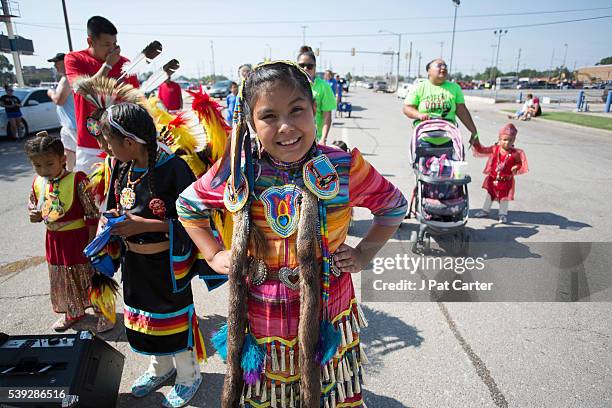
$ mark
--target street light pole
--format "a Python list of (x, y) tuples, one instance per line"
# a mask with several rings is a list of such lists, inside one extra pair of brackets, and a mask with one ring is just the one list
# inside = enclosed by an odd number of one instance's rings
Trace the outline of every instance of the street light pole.
[(214, 52), (214, 44), (213, 40), (210, 41), (211, 45), (211, 54), (212, 60), (211, 58), (212, 72), (212, 78), (213, 84), (215, 81), (215, 71)]
[(457, 11), (460, 4), (460, 0), (452, 0), (455, 7), (454, 17), (453, 24), (452, 40), (451, 45), (451, 51), (449, 69), (447, 73), (452, 74), (453, 59), (454, 49), (455, 33), (456, 29), (456, 25)]
[(399, 84), (400, 68), (400, 64), (401, 56), (400, 58), (401, 40), (401, 34), (398, 34), (398, 43), (397, 62), (397, 89), (399, 89)]
[(65, 0), (62, 0), (62, 4), (64, 17), (66, 30), (67, 38), (70, 52), (71, 51), (73, 51), (73, 48), (71, 39), (71, 35), (69, 27), (69, 23), (66, 5)]
[[(377, 32), (382, 33), (387, 33), (398, 36), (398, 40), (397, 59), (397, 88), (399, 88), (400, 65), (401, 42), (401, 38), (402, 34), (401, 33), (397, 33), (387, 30), (380, 30)], [(391, 70), (392, 72), (392, 68), (391, 66)]]
[(494, 34), (498, 36), (497, 52), (495, 65), (494, 69), (495, 69), (494, 73), (495, 93), (494, 100), (496, 101), (498, 91), (498, 87), (496, 83), (497, 73), (498, 69), (499, 55), (501, 39), (502, 36), (507, 34), (509, 30), (504, 30), (500, 29), (494, 31)]
[(410, 78), (411, 72), (411, 68), (412, 50), (412, 41), (410, 41), (410, 45), (408, 57), (408, 78)]

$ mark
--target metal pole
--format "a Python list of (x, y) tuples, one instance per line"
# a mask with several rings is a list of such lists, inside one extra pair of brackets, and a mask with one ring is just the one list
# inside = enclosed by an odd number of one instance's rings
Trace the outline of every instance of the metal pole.
[(421, 60), (422, 56), (420, 51), (418, 54), (418, 66), (417, 77), (421, 78), (420, 77), (421, 71)]
[(566, 66), (566, 61), (568, 49), (568, 44), (566, 44), (568, 43), (564, 44), (565, 50), (563, 62), (563, 68), (567, 67)]
[(410, 41), (409, 57), (408, 62), (408, 78), (410, 78), (411, 72), (411, 68), (412, 50), (412, 41)]
[(210, 41), (211, 45), (211, 54), (212, 60), (211, 58), (212, 72), (212, 78), (213, 84), (215, 81), (215, 70), (214, 51), (214, 44), (213, 40)]
[(71, 51), (73, 51), (73, 47), (72, 44), (70, 31), (69, 27), (69, 23), (66, 5), (65, 0), (62, 0), (62, 4), (64, 17), (66, 30), (67, 37), (69, 49)]
[(521, 53), (522, 49), (520, 47), (519, 49), (517, 61), (517, 67), (516, 72), (517, 78), (518, 80), (519, 74)]
[[(494, 74), (495, 92), (494, 99), (496, 102), (497, 98), (498, 92), (498, 87), (496, 83), (497, 74), (498, 68), (497, 68), (499, 60), (499, 54), (500, 48), (501, 38), (504, 33), (501, 29), (497, 32), (499, 33), (498, 39), (497, 50), (496, 60), (494, 70)], [(504, 32), (507, 33), (507, 30)]]
[(398, 34), (398, 44), (397, 63), (397, 83), (396, 92), (398, 88), (399, 90), (399, 86), (400, 66), (400, 59), (401, 39), (401, 34)]
[(443, 58), (443, 51), (444, 41), (441, 41), (440, 44), (441, 49), (440, 50), (440, 57), (438, 58)]
[[(555, 54), (555, 50), (553, 47), (551, 58), (549, 73), (548, 81), (549, 83), (552, 79), (553, 71), (553, 67)], [(547, 82), (546, 89), (548, 89), (549, 85)]]
[(303, 31), (303, 39), (302, 44), (305, 45), (306, 45), (306, 39), (305, 41), (306, 33), (306, 28), (309, 26), (304, 25), (302, 26), (301, 27)]
[[(7, 0), (1, 0), (3, 12), (7, 29), (8, 38), (11, 43), (11, 48), (13, 48), (12, 46), (15, 42), (15, 38), (12, 24), (10, 16), (10, 12)], [(11, 53), (13, 57), (14, 64), (17, 82), (20, 87), (25, 86), (23, 77), (22, 70), (19, 53), (17, 50), (12, 50)]]
[(457, 12), (459, 5), (459, 1), (452, 1), (455, 5), (455, 10), (453, 24), (452, 40), (451, 45), (451, 51), (449, 69), (448, 71), (449, 75), (452, 74), (453, 59), (454, 49), (455, 34), (456, 28), (456, 24)]

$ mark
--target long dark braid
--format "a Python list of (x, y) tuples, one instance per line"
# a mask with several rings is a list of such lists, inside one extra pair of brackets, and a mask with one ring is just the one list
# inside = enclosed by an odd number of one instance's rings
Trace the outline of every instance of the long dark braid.
[(150, 194), (152, 199), (156, 197), (156, 193), (154, 172), (157, 160), (157, 143), (156, 141), (153, 143), (147, 143), (148, 159), (148, 185)]
[[(148, 186), (152, 203), (156, 198), (156, 190), (154, 172), (157, 159), (157, 133), (154, 121), (144, 107), (130, 103), (124, 103), (111, 106), (114, 121), (118, 123), (124, 130), (133, 134), (146, 142), (148, 158)], [(105, 134), (110, 134), (112, 137), (123, 138), (127, 137), (118, 130), (114, 128), (108, 121), (108, 111), (101, 116), (101, 131)], [(122, 169), (118, 179), (119, 183), (121, 183), (129, 169), (130, 165), (126, 164)]]

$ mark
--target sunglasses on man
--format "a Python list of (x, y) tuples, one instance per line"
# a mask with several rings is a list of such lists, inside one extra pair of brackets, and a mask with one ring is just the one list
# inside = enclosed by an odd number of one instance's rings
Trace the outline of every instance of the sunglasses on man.
[(306, 69), (310, 70), (314, 69), (316, 65), (311, 63), (300, 63), (297, 65), (303, 69)]

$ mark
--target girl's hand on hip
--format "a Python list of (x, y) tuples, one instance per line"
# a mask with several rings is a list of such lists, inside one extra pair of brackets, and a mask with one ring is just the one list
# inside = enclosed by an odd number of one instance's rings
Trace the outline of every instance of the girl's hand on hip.
[(229, 272), (231, 261), (231, 254), (229, 250), (224, 250), (217, 252), (214, 256), (212, 260), (209, 264), (214, 271), (220, 274), (227, 275), (229, 274)]
[(336, 266), (341, 272), (346, 273), (357, 273), (361, 272), (364, 267), (361, 260), (361, 252), (358, 250), (348, 245), (343, 243), (338, 248), (333, 255), (334, 262)]

